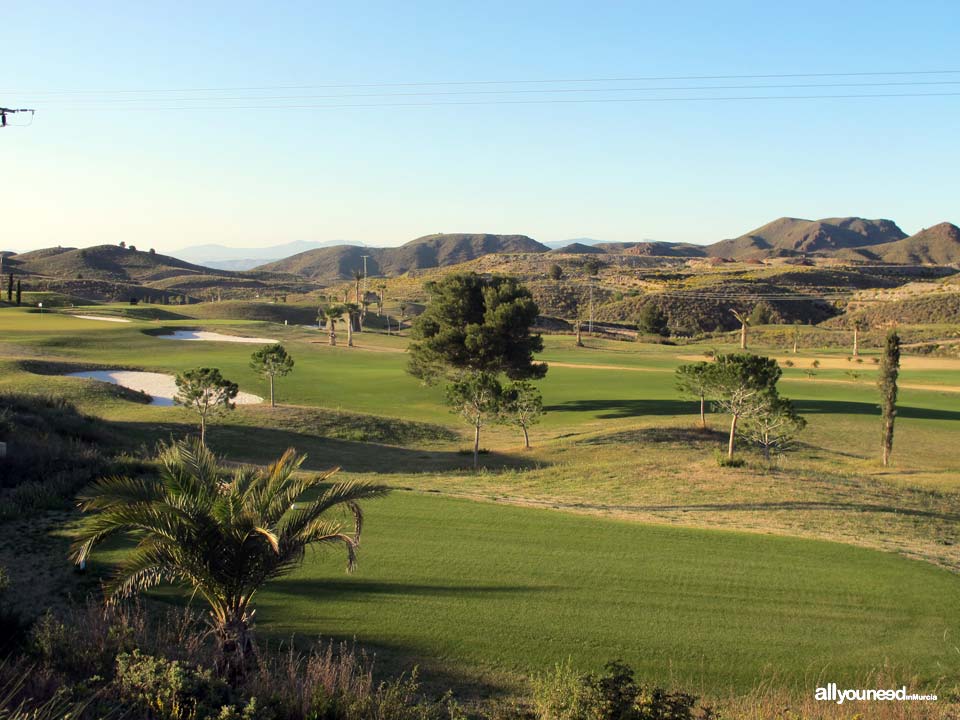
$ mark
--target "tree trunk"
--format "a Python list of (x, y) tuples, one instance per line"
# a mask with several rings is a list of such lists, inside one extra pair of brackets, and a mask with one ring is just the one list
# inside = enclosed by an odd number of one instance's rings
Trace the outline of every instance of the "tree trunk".
[(735, 436), (738, 420), (738, 415), (733, 415), (731, 422), (728, 446), (727, 459), (733, 459)]
[(582, 324), (578, 321), (576, 325), (576, 347), (583, 347), (582, 336)]
[(890, 458), (892, 445), (892, 441), (893, 423), (889, 420), (885, 420), (884, 425), (882, 452), (882, 463), (884, 467), (888, 467)]
[(703, 430), (706, 430), (707, 428), (705, 417), (705, 396), (701, 393), (700, 400), (700, 412), (701, 426)]
[(473, 466), (474, 470), (478, 469), (479, 442), (480, 440), (480, 429), (481, 427), (479, 422), (475, 422), (475, 434), (473, 452)]
[(275, 378), (271, 373), (270, 378), (270, 393), (271, 407), (274, 408), (275, 406), (274, 382)]
[(336, 341), (335, 320), (331, 318), (329, 322), (329, 346), (336, 346)]
[(530, 449), (531, 447), (529, 439), (528, 428), (524, 425), (522, 427), (524, 438), (525, 445), (525, 449)]
[(798, 339), (796, 335), (794, 336), (793, 349), (793, 354), (797, 354), (798, 350)]
[(219, 674), (230, 682), (234, 682), (246, 675), (256, 655), (256, 650), (251, 631), (243, 613), (233, 617), (216, 628), (216, 633), (219, 641), (218, 656), (215, 662), (215, 667)]
[(202, 413), (200, 416), (200, 441), (201, 445), (205, 446), (205, 430), (206, 428), (205, 417)]
[(348, 315), (347, 329), (348, 333), (347, 332), (348, 341), (348, 347), (353, 347), (353, 315), (352, 313)]
[(745, 350), (747, 347), (747, 326), (745, 321), (742, 321), (741, 326), (741, 335), (740, 348)]

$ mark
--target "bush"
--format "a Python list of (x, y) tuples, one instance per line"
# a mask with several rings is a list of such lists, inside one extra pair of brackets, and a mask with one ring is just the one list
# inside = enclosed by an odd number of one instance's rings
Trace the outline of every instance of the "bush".
[(213, 677), (211, 671), (182, 662), (142, 654), (136, 649), (131, 653), (122, 653), (116, 657), (116, 677), (115, 684), (121, 704), (136, 712), (136, 716), (153, 720), (176, 720), (212, 717), (231, 702), (229, 688), (222, 680)]
[(729, 458), (725, 452), (717, 450), (715, 454), (715, 458), (718, 466), (723, 467), (739, 468), (746, 466), (746, 460), (741, 457), (734, 456), (733, 458)]
[(535, 678), (533, 684), (533, 713), (538, 720), (708, 720), (717, 716), (709, 706), (698, 706), (698, 697), (682, 692), (673, 692), (657, 687), (645, 687), (637, 683), (630, 667), (618, 661), (608, 663), (601, 674), (578, 674), (568, 662), (557, 665), (552, 673)]

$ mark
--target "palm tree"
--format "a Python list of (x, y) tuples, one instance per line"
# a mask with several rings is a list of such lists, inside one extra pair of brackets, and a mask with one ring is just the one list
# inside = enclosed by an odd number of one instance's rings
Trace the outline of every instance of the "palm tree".
[(343, 311), (346, 316), (348, 347), (353, 347), (353, 333), (357, 326), (359, 315), (359, 309), (357, 305), (352, 303), (348, 303), (343, 306)]
[(329, 336), (329, 342), (330, 346), (336, 346), (336, 322), (342, 319), (343, 314), (346, 312), (346, 304), (332, 304), (320, 309), (320, 316), (326, 319), (328, 324)]
[[(350, 571), (355, 566), (363, 518), (359, 501), (384, 496), (385, 487), (348, 481), (321, 488), (338, 467), (311, 477), (296, 473), (306, 457), (288, 449), (277, 461), (265, 468), (241, 468), (230, 474), (207, 448), (195, 441), (181, 441), (164, 448), (160, 455), (160, 470), (157, 478), (109, 477), (97, 481), (81, 498), (81, 509), (89, 514), (82, 518), (70, 555), (79, 564), (85, 562), (95, 545), (118, 532), (132, 536), (137, 542), (104, 588), (111, 603), (167, 581), (186, 586), (208, 603), (212, 629), (219, 643), (219, 669), (228, 673), (241, 673), (254, 652), (251, 598), (268, 581), (289, 572), (301, 563), (308, 545), (344, 545)], [(345, 529), (342, 521), (328, 518), (328, 510), (343, 507), (352, 515), (352, 530)]]
[(352, 276), (355, 282), (355, 301), (358, 306), (361, 302), (361, 290), (360, 288), (361, 282), (364, 278), (364, 274), (362, 270), (358, 269), (353, 271)]

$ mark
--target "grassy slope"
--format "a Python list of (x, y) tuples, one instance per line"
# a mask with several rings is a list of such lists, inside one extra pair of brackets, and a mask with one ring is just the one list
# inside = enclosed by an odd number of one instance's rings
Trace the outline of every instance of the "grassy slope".
[(369, 504), (360, 567), (355, 575), (346, 577), (338, 552), (311, 554), (303, 568), (271, 585), (257, 597), (259, 632), (281, 641), (296, 634), (352, 639), (374, 648), (390, 668), (417, 661), (433, 676), (477, 675), (504, 681), (547, 668), (569, 656), (578, 667), (597, 668), (611, 658), (621, 658), (637, 668), (641, 677), (718, 693), (753, 688), (759, 678), (776, 673), (780, 681), (806, 691), (807, 677), (829, 667), (831, 680), (851, 682), (888, 663), (930, 682), (956, 668), (951, 638), (960, 608), (960, 578), (930, 566), (845, 545), (735, 533), (658, 527), (407, 493), (396, 493), (388, 499)]
[[(833, 656), (852, 670), (867, 671), (888, 658), (928, 674), (941, 653), (943, 618), (956, 616), (956, 579), (929, 566), (883, 554), (793, 539), (697, 532), (402, 494), (373, 509), (361, 576), (320, 587), (316, 582), (341, 572), (334, 560), (312, 561), (299, 578), (263, 594), (261, 619), (264, 629), (281, 636), (292, 630), (352, 635), (419, 656), (526, 671), (572, 654), (586, 662), (601, 662), (618, 653), (659, 674), (672, 664), (683, 677), (743, 685), (767, 663), (779, 669), (785, 662), (793, 679)], [(787, 371), (783, 391), (800, 401), (810, 423), (803, 449), (782, 469), (718, 469), (709, 453), (720, 438), (690, 436), (693, 404), (676, 397), (671, 374), (680, 354), (696, 356), (702, 349), (590, 341), (595, 347), (576, 351), (568, 338), (547, 338), (547, 361), (633, 368), (609, 370), (554, 365), (543, 385), (549, 415), (534, 434), (537, 450), (520, 454), (514, 433), (487, 432), (484, 443), (504, 452), (491, 465), (527, 465), (478, 475), (450, 470), (466, 463), (449, 440), (427, 443), (415, 433), (385, 445), (342, 441), (297, 407), (268, 417), (266, 408), (241, 409), (213, 432), (214, 445), (234, 457), (263, 461), (291, 443), (312, 454), (311, 467), (342, 464), (347, 475), (368, 475), (395, 486), (546, 504), (646, 520), (844, 539), (960, 567), (954, 439), (959, 418), (956, 393), (905, 390), (897, 432), (896, 469), (888, 473), (876, 465), (876, 393), (867, 379), (848, 381), (842, 352), (816, 353), (825, 366), (810, 380), (800, 367)], [(327, 347), (313, 330), (258, 323), (162, 320), (163, 326), (208, 326), (223, 332), (281, 338), (297, 359), (296, 373), (279, 384), (280, 399), (459, 426), (439, 403), (439, 392), (421, 387), (404, 374), (403, 340), (365, 334), (356, 339), (379, 352)], [(142, 333), (160, 322), (112, 324), (12, 309), (0, 311), (0, 355), (46, 361), (103, 362), (171, 371), (203, 364), (217, 365), (246, 390), (263, 393), (264, 385), (246, 366), (252, 346), (167, 341)], [(112, 419), (135, 442), (188, 431), (186, 411), (138, 405), (86, 382), (25, 372), (19, 361), (6, 361), (0, 386), (70, 394), (84, 409)], [(957, 386), (957, 372), (950, 364), (925, 372), (924, 380)], [(511, 539), (502, 550), (489, 545), (502, 536)]]

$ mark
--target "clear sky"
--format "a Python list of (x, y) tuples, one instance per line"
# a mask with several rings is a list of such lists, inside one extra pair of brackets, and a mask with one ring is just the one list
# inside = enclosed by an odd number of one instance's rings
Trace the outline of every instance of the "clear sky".
[[(494, 2), (54, 2), (5, 2), (0, 20), (0, 106), (37, 107), (32, 126), (0, 129), (2, 249), (129, 242), (163, 251), (206, 242), (253, 247), (299, 240), (336, 240), (391, 246), (431, 232), (522, 233), (546, 241), (586, 236), (611, 241), (658, 240), (704, 242), (735, 236), (782, 215), (813, 218), (846, 215), (892, 218), (909, 233), (944, 220), (960, 222), (960, 95), (897, 98), (662, 101), (666, 98), (786, 95), (960, 93), (960, 74), (552, 83), (426, 85), (457, 82), (960, 70), (960, 2), (938, 2)], [(728, 86), (844, 84), (861, 86), (754, 89)], [(382, 105), (377, 107), (301, 107), (307, 105)]]

